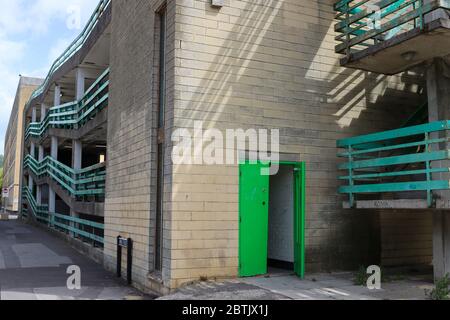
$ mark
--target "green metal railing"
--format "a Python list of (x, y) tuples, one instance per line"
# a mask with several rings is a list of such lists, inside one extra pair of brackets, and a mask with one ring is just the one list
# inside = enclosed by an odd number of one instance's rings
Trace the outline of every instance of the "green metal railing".
[(347, 171), (347, 175), (338, 178), (348, 183), (340, 187), (338, 192), (348, 195), (351, 208), (355, 205), (355, 196), (359, 194), (371, 194), (390, 193), (410, 191), (425, 191), (429, 208), (433, 206), (432, 190), (450, 190), (450, 183), (448, 179), (443, 180), (434, 175), (440, 173), (449, 173), (450, 169), (448, 165), (439, 161), (450, 159), (450, 151), (447, 147), (448, 139), (445, 135), (445, 131), (450, 130), (450, 121), (440, 121), (430, 123), (339, 140), (336, 144), (338, 148), (345, 149), (345, 152), (339, 153), (339, 157), (346, 158), (346, 162), (339, 165), (339, 169)]
[(29, 139), (30, 137), (39, 138), (43, 136), (47, 130), (52, 128), (61, 129), (77, 129), (83, 126), (90, 120), (94, 118), (97, 113), (107, 107), (109, 95), (109, 67), (94, 83), (87, 91), (81, 100), (68, 103), (50, 108), (43, 121), (36, 123), (30, 123), (25, 132), (25, 140)]
[(27, 110), (30, 105), (31, 100), (42, 94), (44, 90), (49, 83), (51, 78), (56, 71), (70, 58), (76, 53), (77, 53), (87, 40), (100, 19), (111, 2), (111, 0), (100, 0), (100, 1), (94, 12), (90, 18), (87, 24), (81, 33), (70, 45), (56, 60), (51, 67), (47, 76), (42, 85), (37, 88), (33, 93), (26, 107)]
[(24, 168), (29, 170), (38, 178), (49, 177), (57, 183), (73, 197), (96, 196), (104, 196), (105, 191), (106, 169), (106, 164), (102, 163), (79, 170), (75, 170), (67, 166), (48, 156), (41, 162), (39, 162), (31, 156), (27, 155), (24, 160)]
[[(47, 222), (48, 220), (48, 206), (40, 205), (38, 205), (31, 191), (26, 187), (24, 187), (23, 190), (23, 199), (27, 201), (29, 208), (35, 216), (38, 221), (43, 222)], [(28, 215), (28, 210), (26, 210)]]
[(93, 245), (104, 245), (104, 224), (57, 213), (50, 213), (48, 210), (48, 206), (42, 205), (43, 206), (38, 206), (34, 197), (28, 188), (24, 187), (22, 191), (22, 198), (28, 205), (28, 207), (22, 207), (22, 214), (25, 218), (30, 214), (32, 214), (38, 222), (45, 224), (49, 227), (68, 234), (74, 235), (85, 240), (89, 240), (93, 242)]
[(355, 52), (366, 49), (368, 47), (391, 38), (394, 36), (415, 28), (423, 28), (425, 21), (425, 15), (440, 8), (450, 9), (450, 0), (434, 0), (427, 2), (423, 0), (381, 0), (377, 2), (366, 0), (340, 0), (335, 3), (336, 18), (338, 21), (335, 26), (335, 30), (338, 34), (335, 39), (340, 42), (336, 47), (336, 52), (348, 55)]

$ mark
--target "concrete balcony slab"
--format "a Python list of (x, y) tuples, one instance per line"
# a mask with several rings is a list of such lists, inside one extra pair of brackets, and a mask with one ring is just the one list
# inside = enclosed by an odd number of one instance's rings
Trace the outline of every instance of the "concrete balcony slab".
[[(397, 74), (412, 68), (436, 57), (444, 57), (450, 54), (450, 19), (438, 19), (425, 24), (424, 29), (415, 28), (392, 38), (386, 41), (371, 46), (364, 50), (350, 54), (340, 60), (341, 65), (346, 67), (388, 75), (392, 75)], [(415, 52), (409, 59), (405, 59), (405, 54), (409, 52)]]

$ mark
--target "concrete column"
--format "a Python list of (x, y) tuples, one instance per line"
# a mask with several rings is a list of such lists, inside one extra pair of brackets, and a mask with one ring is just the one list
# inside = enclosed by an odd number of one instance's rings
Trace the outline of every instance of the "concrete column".
[[(36, 158), (35, 150), (36, 150), (34, 141), (33, 143), (32, 141), (30, 144), (30, 155), (32, 158)], [(33, 107), (32, 110), (32, 117), (31, 122), (34, 123), (37, 121), (37, 112), (36, 107)], [(33, 190), (34, 181), (30, 174), (29, 179), (29, 186), (28, 186), (31, 193)]]
[(58, 160), (58, 138), (54, 136), (52, 136), (51, 139), (51, 150), (50, 154), (53, 159)]
[[(36, 190), (36, 200), (38, 205), (42, 205), (42, 187), (43, 186), (37, 185)], [(41, 162), (43, 161), (44, 157), (44, 147), (40, 145), (39, 144), (38, 151), (38, 161)]]
[(85, 87), (86, 71), (82, 68), (77, 68), (76, 71), (76, 100), (78, 101), (82, 99), (85, 93)]
[(31, 157), (35, 158), (36, 156), (35, 151), (36, 147), (35, 149), (35, 144), (36, 143), (32, 142), (30, 144), (30, 153)]
[[(72, 168), (76, 170), (81, 169), (82, 167), (82, 145), (81, 141), (77, 140), (73, 140), (72, 145)], [(71, 209), (71, 216), (75, 218), (79, 217), (78, 213)], [(76, 228), (76, 223), (71, 223), (72, 227)], [(76, 237), (76, 233), (71, 236)]]
[(28, 188), (30, 191), (31, 193), (33, 189), (33, 183), (34, 185), (33, 179), (30, 175), (28, 181)]
[(37, 123), (37, 112), (36, 107), (33, 107), (32, 110), (32, 118), (31, 122), (35, 123), (36, 121)]
[(61, 89), (59, 85), (57, 85), (55, 86), (54, 99), (54, 106), (62, 105), (61, 104)]
[[(450, 120), (450, 66), (443, 58), (436, 58), (427, 70), (427, 86), (429, 110), (429, 122), (441, 120)], [(433, 213), (433, 262), (435, 279), (441, 279), (446, 273), (450, 273), (450, 214), (444, 211), (435, 210)], [(434, 192), (435, 197), (450, 204), (450, 192), (446, 190)], [(450, 167), (450, 161), (436, 161), (431, 164), (432, 168), (441, 168)], [(450, 181), (450, 173), (440, 173), (438, 174), (433, 174), (433, 179)], [(433, 150), (448, 150), (450, 147), (450, 142), (444, 142), (439, 145), (433, 146)], [(431, 134), (431, 138), (450, 138), (450, 132), (444, 131), (437, 134)]]
[(47, 106), (45, 104), (41, 104), (41, 123), (44, 120), (47, 113)]
[[(55, 213), (56, 208), (56, 195), (54, 190), (50, 187), (49, 188), (49, 212), (51, 213)], [(51, 138), (51, 148), (50, 155), (53, 159), (57, 160), (58, 158), (58, 138), (53, 136)]]
[(72, 168), (75, 169), (81, 169), (82, 167), (82, 145), (81, 141), (77, 140), (73, 140), (72, 145)]
[[(30, 145), (30, 156), (33, 158), (35, 158), (35, 146), (34, 142), (31, 142)], [(30, 191), (31, 192), (32, 192), (34, 183), (33, 179), (30, 173), (28, 181), (28, 187)]]
[(49, 212), (51, 213), (55, 213), (56, 211), (56, 196), (55, 191), (51, 188), (49, 188), (49, 206), (48, 204)]
[(38, 150), (38, 161), (40, 162), (44, 160), (44, 147), (41, 145), (39, 145)]
[(37, 185), (36, 188), (36, 199), (37, 205), (42, 205), (42, 191), (41, 186)]

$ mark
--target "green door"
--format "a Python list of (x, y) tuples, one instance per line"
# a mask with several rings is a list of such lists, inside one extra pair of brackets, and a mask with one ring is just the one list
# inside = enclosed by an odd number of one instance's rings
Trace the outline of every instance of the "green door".
[(267, 273), (268, 221), (269, 195), (269, 175), (261, 175), (262, 164), (242, 164), (240, 167), (240, 177), (239, 206), (240, 216), (239, 239), (239, 273), (241, 277), (260, 275)]
[(306, 191), (306, 170), (305, 163), (300, 163), (295, 165), (294, 170), (295, 180), (295, 184), (294, 191), (295, 189), (294, 202), (294, 219), (295, 255), (294, 271), (300, 278), (304, 278), (305, 272), (305, 213), (306, 208), (305, 203), (306, 199), (305, 195)]

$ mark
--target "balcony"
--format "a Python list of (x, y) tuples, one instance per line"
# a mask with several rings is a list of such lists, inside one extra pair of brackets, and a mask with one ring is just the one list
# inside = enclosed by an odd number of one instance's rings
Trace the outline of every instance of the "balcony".
[(62, 105), (50, 108), (43, 121), (36, 123), (30, 123), (25, 132), (25, 140), (32, 138), (39, 139), (45, 136), (45, 133), (50, 129), (57, 129), (76, 130), (84, 126), (87, 122), (95, 117), (99, 112), (107, 107), (109, 95), (109, 69), (107, 69), (92, 85), (86, 92), (83, 98), (79, 101), (70, 102)]
[(105, 192), (106, 168), (105, 162), (93, 166), (78, 170), (73, 169), (57, 161), (50, 157), (46, 157), (42, 162), (39, 162), (29, 155), (26, 155), (24, 162), (24, 169), (30, 170), (36, 178), (40, 179), (46, 177), (48, 177), (54, 181), (73, 198), (77, 198), (93, 196), (98, 196), (103, 197)]
[(28, 110), (31, 101), (44, 93), (48, 88), (52, 82), (52, 78), (57, 72), (67, 61), (78, 53), (83, 47), (87, 43), (89, 43), (89, 38), (102, 18), (108, 10), (106, 9), (110, 8), (111, 0), (100, 0), (94, 12), (91, 16), (81, 33), (69, 46), (55, 61), (52, 65), (49, 71), (47, 76), (44, 81), (32, 94), (28, 103), (27, 102), (26, 109)]
[(450, 205), (439, 197), (440, 193), (450, 190), (450, 161), (450, 151), (448, 133), (450, 129), (450, 121), (440, 121), (339, 140), (336, 147), (345, 150), (337, 155), (346, 160), (339, 165), (339, 169), (346, 173), (338, 178), (345, 183), (339, 189), (339, 193), (348, 196), (348, 202), (344, 202), (344, 208), (372, 209), (376, 208), (391, 209), (425, 209), (430, 208), (449, 209)]
[(382, 0), (378, 1), (360, 0), (340, 0), (335, 3), (336, 21), (335, 30), (337, 34), (335, 40), (339, 42), (335, 49), (336, 53), (346, 55), (341, 60), (342, 66), (389, 75), (397, 74), (436, 57), (443, 57), (450, 54), (450, 26), (449, 13), (445, 10), (450, 9), (450, 0)]
[(31, 191), (26, 187), (24, 187), (22, 193), (23, 200), (27, 203), (27, 207), (22, 210), (24, 216), (32, 215), (35, 220), (40, 223), (46, 225), (50, 228), (67, 234), (71, 234), (81, 239), (85, 242), (91, 243), (94, 247), (103, 247), (104, 241), (104, 224), (84, 219), (74, 217), (67, 215), (55, 213), (50, 213), (48, 210), (48, 206), (44, 205), (38, 205)]

